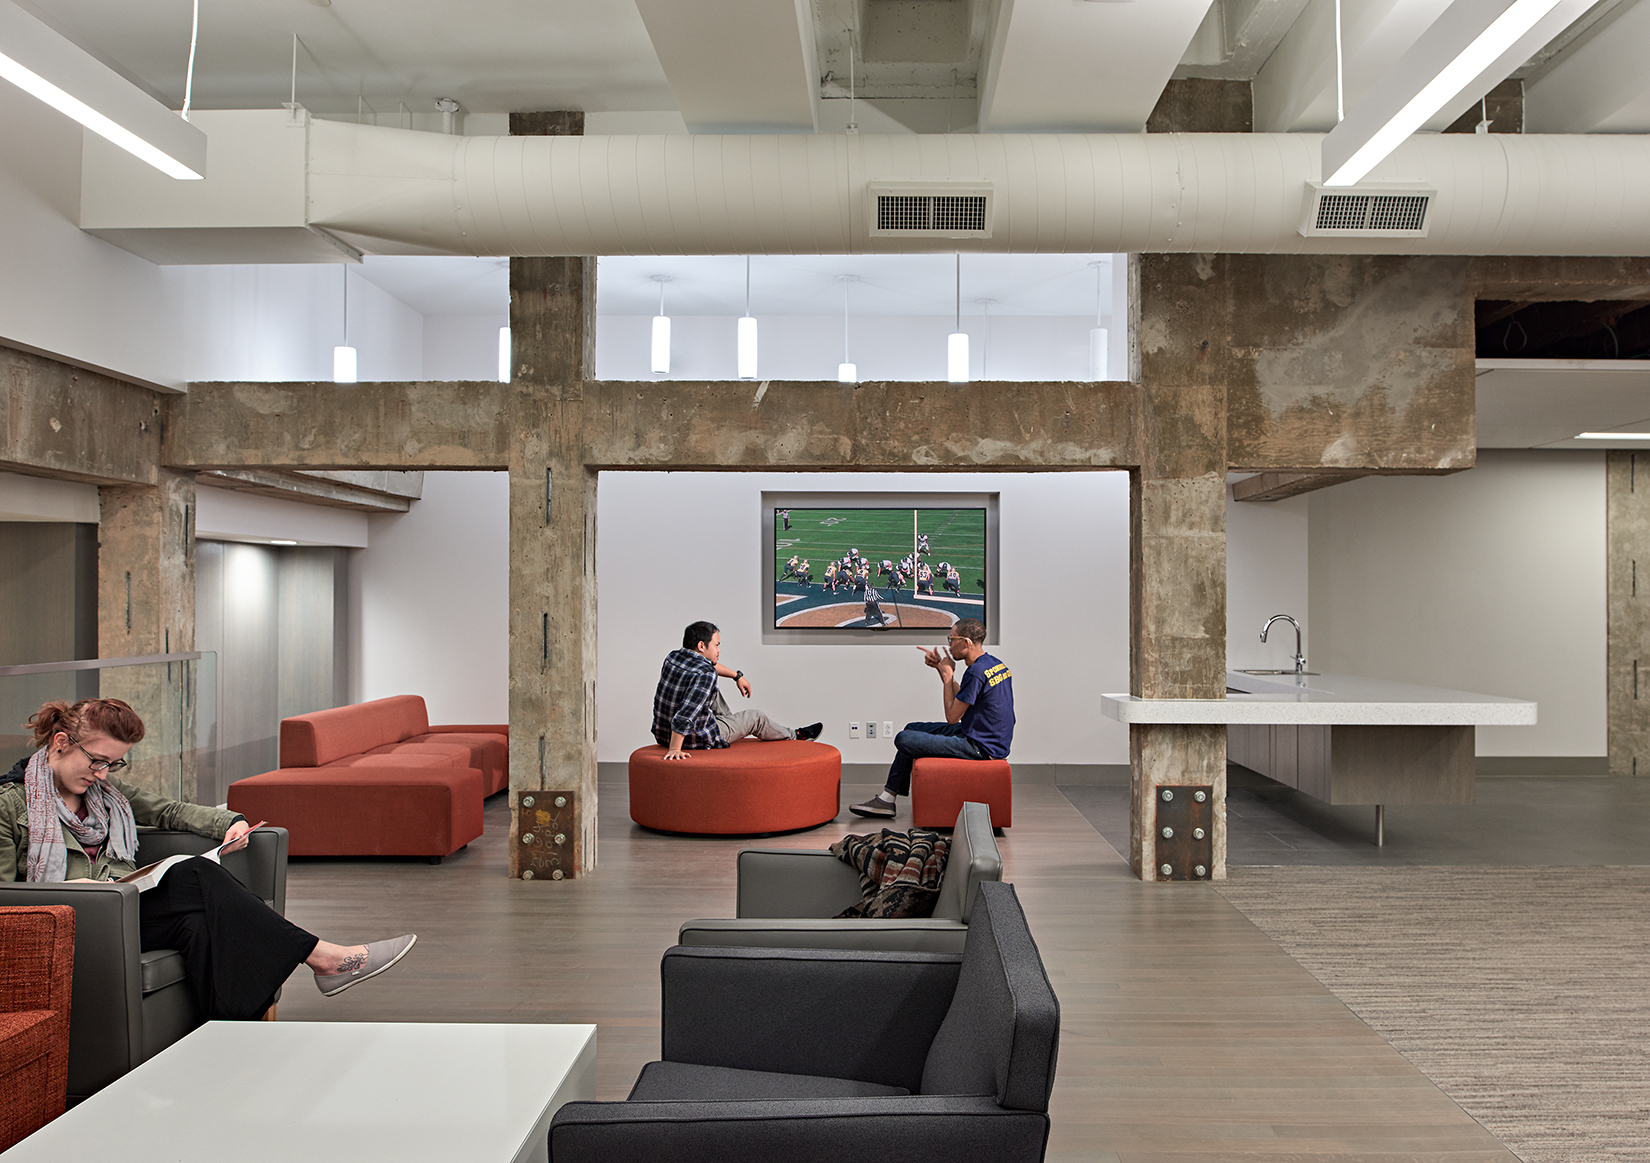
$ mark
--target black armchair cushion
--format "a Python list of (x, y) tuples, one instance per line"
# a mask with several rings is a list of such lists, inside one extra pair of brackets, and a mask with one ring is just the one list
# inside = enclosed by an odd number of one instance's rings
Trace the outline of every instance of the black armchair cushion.
[(710, 1102), (569, 1102), (554, 1115), (548, 1136), (551, 1163), (741, 1163), (746, 1160), (779, 1163), (842, 1163), (846, 1160), (889, 1160), (901, 1163), (957, 1163), (962, 1159), (997, 1163), (1038, 1163), (1043, 1157), (1049, 1126), (1047, 1114), (1002, 1110), (989, 1098), (911, 1096), (906, 1097)]
[(645, 1065), (627, 1100), (635, 1102), (744, 1101), (848, 1098), (907, 1095), (907, 1089), (855, 1080), (748, 1070), (673, 1062), (656, 1061)]
[(1000, 881), (979, 884), (954, 999), (929, 1051), (922, 1078), (921, 1094), (993, 1095), (1002, 1107), (1046, 1112), (1053, 1082), (1058, 1043), (1059, 1007), (1013, 887)]
[(929, 1047), (946, 1014), (962, 961), (957, 955), (823, 950), (677, 946), (666, 952), (661, 967), (663, 993), (661, 1047), (664, 1061), (854, 1080), (917, 1091)]

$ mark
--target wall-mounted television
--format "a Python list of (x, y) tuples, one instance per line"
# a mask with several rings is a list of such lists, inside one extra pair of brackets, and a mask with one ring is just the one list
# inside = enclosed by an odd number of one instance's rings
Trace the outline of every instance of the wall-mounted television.
[(771, 570), (772, 629), (776, 631), (895, 631), (921, 631), (930, 636), (964, 618), (975, 618), (993, 629), (987, 613), (989, 588), (988, 509), (983, 505), (914, 504), (904, 508), (885, 503), (876, 507), (766, 507), (771, 524)]

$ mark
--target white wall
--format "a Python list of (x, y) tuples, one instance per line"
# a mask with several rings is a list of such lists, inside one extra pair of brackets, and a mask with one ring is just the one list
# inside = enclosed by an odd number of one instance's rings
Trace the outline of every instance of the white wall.
[(496, 378), (498, 369), (498, 330), (508, 324), (508, 315), (502, 313), (497, 315), (427, 315), (423, 321), (423, 378), (430, 381), (485, 380)]
[(508, 717), (508, 480), (504, 472), (426, 472), (422, 497), (407, 513), (370, 515), (368, 548), (353, 552), (349, 566), (350, 698), (353, 703), (402, 693), (423, 695), (432, 722), (505, 722)]
[(1127, 764), (1127, 729), (1100, 714), (1098, 694), (1128, 690), (1128, 475), (1118, 472), (1025, 474), (775, 474), (606, 472), (598, 487), (598, 758), (622, 763), (635, 748), (651, 744), (651, 704), (661, 662), (692, 620), (707, 619), (721, 627), (724, 661), (747, 672), (755, 688), (754, 704), (791, 726), (824, 720), (824, 741), (839, 748), (848, 763), (883, 763), (892, 758), (891, 740), (848, 740), (850, 719), (903, 722), (943, 718), (937, 682), (911, 645), (762, 645), (761, 628), (771, 613), (763, 592), (760, 497), (763, 490), (999, 492), (1001, 613), (1000, 644), (992, 648), (1014, 671), (1018, 723), (1012, 759), (1020, 764)]
[[(1089, 330), (1094, 324), (1094, 317), (1004, 316), (983, 320), (976, 305), (963, 319), (963, 330), (969, 334), (972, 379), (1055, 380), (1089, 379)], [(850, 321), (849, 351), (861, 381), (946, 379), (946, 341), (956, 322), (949, 316), (866, 316)], [(835, 380), (844, 349), (841, 316), (759, 316), (759, 379)], [(683, 316), (672, 318), (672, 365), (668, 379), (737, 379), (736, 317), (730, 316)], [(650, 380), (651, 316), (603, 315), (597, 326), (596, 374), (599, 379)]]
[(1477, 729), (1478, 754), (1490, 756), (1603, 756), (1606, 752), (1605, 457), (1595, 452), (1480, 450), (1477, 468), (1449, 477), (1369, 477), (1310, 494), (1310, 614), (1312, 667), (1534, 700), (1540, 704), (1538, 726)]
[(290, 540), (304, 544), (365, 548), (368, 544), (369, 526), (367, 513), (201, 484), (196, 493), (196, 535), (202, 540), (251, 541)]
[(1321, 669), (1312, 649), (1313, 624), (1308, 615), (1309, 522), (1308, 497), (1302, 496), (1275, 502), (1234, 502), (1228, 485), (1226, 510), (1227, 536), (1227, 668), (1292, 668), (1295, 637), (1287, 623), (1277, 623), (1263, 645), (1259, 638), (1261, 628), (1273, 614), (1288, 613), (1301, 624), (1303, 649), (1311, 669)]
[(0, 472), (0, 521), (98, 523), (100, 519), (100, 503), (97, 485)]

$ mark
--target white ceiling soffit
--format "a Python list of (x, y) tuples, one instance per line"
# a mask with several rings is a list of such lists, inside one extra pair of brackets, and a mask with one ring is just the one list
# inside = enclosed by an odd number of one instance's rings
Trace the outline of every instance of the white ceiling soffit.
[[(194, 89), (195, 107), (211, 109), (272, 108), (289, 99), (293, 33), (299, 36), (298, 100), (316, 113), (354, 115), (359, 106), (393, 125), (404, 102), (409, 114), (431, 115), (436, 97), (453, 96), (468, 113), (539, 109), (656, 110), (672, 107), (671, 91), (633, 0), (497, 0), (458, 6), (443, 0), (207, 0), (202, 5)], [(185, 0), (30, 0), (78, 43), (112, 61), (180, 105), (188, 56), (191, 9)]]
[(1650, 449), (1650, 441), (1576, 440), (1576, 434), (1585, 431), (1650, 431), (1650, 361), (1616, 360), (1548, 360), (1489, 359), (1477, 361), (1476, 398), (1478, 448)]
[(1175, 78), (1215, 78), (1252, 80), (1272, 55), (1307, 6), (1308, 0), (1215, 0), (1175, 72)]
[(1636, 0), (1613, 9), (1525, 82), (1525, 131), (1532, 133), (1650, 133), (1650, 2)]
[(980, 129), (985, 132), (1140, 132), (1208, 11), (1210, 0), (1112, 0), (1003, 0), (992, 43), (988, 48), (980, 104)]
[(814, 38), (814, 20), (810, 0), (635, 0), (688, 130), (695, 133), (812, 133), (818, 130), (819, 89)]
[[(1510, 10), (1518, 0), (1455, 0), (1369, 89), (1347, 104), (1345, 119), (1329, 133), (1324, 142), (1324, 174), (1331, 175), (1402, 111), (1490, 26)], [(1427, 128), (1442, 130), (1591, 7), (1596, 0), (1560, 0), (1551, 11), (1487, 65), (1423, 125)]]
[[(1336, 125), (1335, 26), (1335, 0), (1312, 0), (1253, 80), (1254, 131), (1258, 132), (1328, 132)], [(1345, 99), (1349, 107), (1363, 96), (1448, 6), (1449, 0), (1342, 0), (1342, 27)]]

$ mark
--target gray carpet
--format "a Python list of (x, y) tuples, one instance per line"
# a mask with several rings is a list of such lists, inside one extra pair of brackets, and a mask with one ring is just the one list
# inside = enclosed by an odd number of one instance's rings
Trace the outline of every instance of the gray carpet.
[(1235, 867), (1217, 890), (1526, 1163), (1607, 1163), (1650, 1158), (1650, 867), (1503, 867), (1295, 868)]

